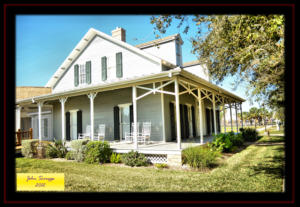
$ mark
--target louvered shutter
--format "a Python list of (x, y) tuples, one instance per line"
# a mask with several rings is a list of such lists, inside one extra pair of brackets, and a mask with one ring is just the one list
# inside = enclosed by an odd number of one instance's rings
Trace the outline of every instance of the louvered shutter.
[(133, 120), (133, 105), (130, 105), (130, 132), (133, 132), (132, 126)]
[(183, 106), (184, 105), (180, 104), (180, 123), (181, 135), (181, 139), (184, 138), (185, 134), (184, 129), (185, 131), (185, 126), (184, 128), (185, 124), (184, 117), (184, 111)]
[(91, 61), (87, 61), (86, 64), (86, 83), (89, 84), (91, 83)]
[(106, 57), (102, 57), (101, 59), (102, 67), (102, 81), (108, 80), (107, 79), (107, 58)]
[(120, 129), (119, 114), (119, 107), (117, 106), (115, 106), (113, 110), (114, 110), (114, 139), (116, 140), (120, 140)]
[(79, 66), (76, 64), (74, 67), (74, 85), (77, 86), (78, 86), (79, 82)]
[(77, 135), (76, 136), (78, 140), (78, 134), (81, 133), (82, 133), (82, 111), (80, 110), (78, 111), (77, 112)]
[(210, 135), (211, 131), (210, 115), (210, 109), (206, 109), (206, 121), (207, 135)]
[(70, 112), (66, 112), (65, 117), (66, 115), (66, 140), (70, 141)]
[(212, 125), (212, 134), (216, 133), (215, 132), (214, 120), (214, 116), (213, 109), (209, 110), (211, 111), (212, 123), (211, 121)]
[(171, 101), (169, 105), (170, 110), (170, 114), (171, 128), (171, 140), (176, 140), (175, 124), (175, 116), (174, 109), (174, 105)]
[(184, 129), (185, 134), (184, 132), (184, 137), (187, 138), (189, 137), (189, 124), (188, 113), (188, 109), (187, 105), (184, 105), (184, 125), (185, 131)]
[(120, 52), (116, 54), (116, 77), (121, 78), (123, 76), (122, 67), (122, 53)]
[(191, 106), (192, 120), (193, 133), (193, 137), (196, 137), (196, 125), (195, 114), (195, 110), (194, 106)]
[(218, 110), (216, 110), (216, 120), (217, 128), (217, 132), (221, 133), (220, 132), (220, 111)]

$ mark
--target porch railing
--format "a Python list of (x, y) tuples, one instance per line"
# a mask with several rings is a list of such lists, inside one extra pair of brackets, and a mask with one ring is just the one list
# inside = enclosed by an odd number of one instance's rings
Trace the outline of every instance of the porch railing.
[(28, 139), (32, 139), (32, 128), (30, 128), (29, 131), (21, 131), (21, 129), (18, 129), (17, 133), (16, 131), (16, 146), (17, 146), (21, 145), (21, 141), (24, 140)]

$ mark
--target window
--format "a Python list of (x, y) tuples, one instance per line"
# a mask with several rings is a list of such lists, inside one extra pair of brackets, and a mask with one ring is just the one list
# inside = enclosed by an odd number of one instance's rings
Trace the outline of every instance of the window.
[(44, 121), (43, 125), (44, 133), (44, 137), (48, 137), (48, 120), (46, 117), (44, 120), (43, 118), (43, 123)]
[(81, 84), (85, 84), (86, 82), (86, 73), (85, 66), (86, 65), (83, 64), (79, 65), (79, 75), (80, 79), (79, 77), (79, 83)]

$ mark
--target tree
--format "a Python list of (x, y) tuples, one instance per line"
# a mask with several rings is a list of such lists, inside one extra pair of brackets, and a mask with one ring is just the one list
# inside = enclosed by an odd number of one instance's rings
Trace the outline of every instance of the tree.
[(260, 115), (259, 109), (255, 107), (251, 107), (253, 108), (250, 108), (249, 113), (250, 118), (253, 119), (254, 119), (255, 128), (256, 130), (256, 123), (259, 122), (261, 116)]
[[(271, 107), (284, 105), (284, 70), (285, 66), (284, 53), (284, 24), (285, 20), (283, 15), (194, 15), (193, 21), (196, 25), (197, 29), (197, 33), (192, 35), (192, 52), (198, 55), (199, 61), (207, 66), (211, 78), (218, 83), (222, 82), (226, 77), (236, 75), (235, 86), (244, 81), (248, 83), (249, 98), (256, 100), (254, 101), (262, 100)], [(190, 26), (187, 20), (190, 17), (182, 15), (161, 15), (161, 16), (151, 16), (151, 23), (155, 25), (154, 28), (156, 32), (165, 33), (175, 19), (179, 21), (177, 27), (181, 28), (184, 24), (184, 29), (183, 33), (188, 33)]]

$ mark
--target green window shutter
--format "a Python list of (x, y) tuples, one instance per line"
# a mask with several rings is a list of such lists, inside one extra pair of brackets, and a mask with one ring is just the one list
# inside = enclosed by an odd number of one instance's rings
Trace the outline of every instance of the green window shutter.
[(86, 64), (86, 83), (89, 84), (91, 83), (91, 61), (87, 61)]
[(74, 67), (74, 85), (77, 86), (78, 86), (79, 82), (79, 66), (76, 64)]
[(107, 58), (106, 57), (102, 57), (101, 59), (102, 67), (102, 79), (103, 81), (107, 80)]
[(122, 53), (120, 52), (116, 54), (116, 77), (121, 78), (123, 76), (122, 69)]

